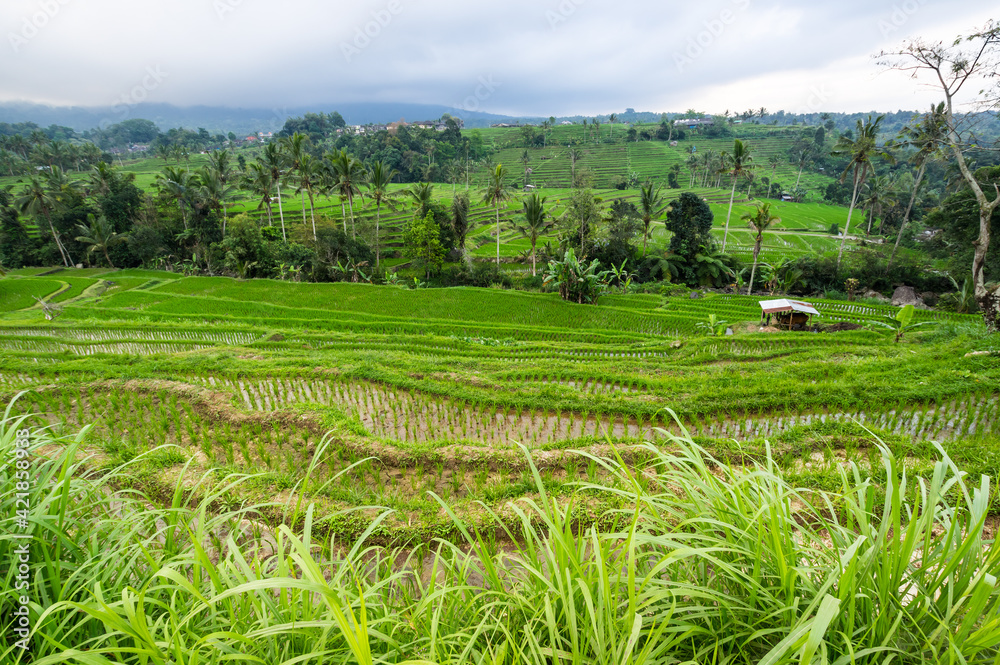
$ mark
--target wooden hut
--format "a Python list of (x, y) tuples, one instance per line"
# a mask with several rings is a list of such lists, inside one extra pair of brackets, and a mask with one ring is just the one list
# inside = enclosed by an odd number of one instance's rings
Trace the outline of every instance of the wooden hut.
[(796, 326), (805, 327), (812, 316), (819, 316), (819, 312), (808, 303), (786, 299), (759, 301), (762, 311), (761, 322), (770, 325), (772, 316), (776, 319), (777, 326), (791, 330)]

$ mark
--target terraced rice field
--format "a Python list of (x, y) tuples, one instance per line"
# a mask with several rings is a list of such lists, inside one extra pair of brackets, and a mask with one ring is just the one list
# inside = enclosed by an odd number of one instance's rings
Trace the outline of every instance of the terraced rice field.
[[(995, 472), (1000, 456), (994, 454), (1000, 422), (1000, 363), (994, 338), (978, 335), (976, 317), (919, 310), (917, 319), (935, 323), (895, 344), (876, 328), (837, 333), (758, 333), (758, 298), (716, 295), (698, 299), (606, 294), (599, 306), (577, 306), (551, 295), (471, 288), (418, 290), (351, 284), (310, 284), (187, 277), (161, 272), (124, 271), (79, 277), (59, 272), (35, 277), (22, 274), (0, 280), (12, 306), (27, 304), (0, 318), (0, 392), (8, 399), (21, 390), (35, 391), (21, 398), (42, 422), (62, 426), (96, 423), (92, 446), (97, 458), (119, 463), (148, 453), (156, 458), (141, 482), (157, 487), (190, 453), (198, 464), (263, 473), (263, 487), (291, 487), (328, 431), (334, 439), (333, 459), (323, 463), (330, 476), (371, 456), (381, 462), (326, 497), (336, 506), (363, 505), (378, 498), (401, 511), (394, 528), (416, 537), (440, 518), (422, 508), (421, 488), (434, 488), (469, 502), (506, 500), (527, 490), (519, 444), (548, 460), (554, 490), (584, 477), (599, 481), (602, 474), (574, 450), (622, 449), (685, 428), (711, 449), (730, 455), (735, 441), (747, 452), (783, 440), (788, 464), (808, 481), (816, 452), (852, 450), (870, 429), (919, 457), (929, 441), (942, 441), (982, 472)], [(80, 279), (123, 286), (65, 299), (62, 315), (50, 323), (24, 299), (27, 294), (60, 294), (61, 285), (82, 286)], [(892, 307), (819, 300), (820, 322), (869, 324), (894, 312)], [(706, 337), (699, 325), (711, 312), (731, 323), (735, 336)], [(179, 446), (164, 459), (157, 446)]]

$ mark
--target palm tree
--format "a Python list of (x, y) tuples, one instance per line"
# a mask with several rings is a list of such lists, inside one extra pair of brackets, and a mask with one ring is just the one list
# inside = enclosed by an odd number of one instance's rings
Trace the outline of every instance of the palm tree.
[[(233, 184), (233, 170), (231, 164), (231, 153), (227, 150), (216, 150), (209, 153), (209, 167), (202, 177), (203, 183), (208, 185), (209, 193), (213, 194), (212, 200), (222, 209), (224, 218), (222, 233), (225, 234), (228, 219), (227, 212), (226, 200), (235, 188)], [(206, 179), (210, 182), (205, 183)]]
[(892, 196), (896, 194), (894, 177), (890, 174), (881, 176), (875, 175), (866, 183), (863, 204), (869, 210), (866, 235), (870, 235), (873, 222), (877, 218), (883, 218), (880, 227), (880, 234), (884, 221), (883, 211), (886, 204), (891, 201)]
[(451, 213), (452, 217), (451, 221), (453, 230), (456, 236), (456, 243), (465, 259), (466, 253), (466, 239), (469, 228), (469, 220), (470, 202), (468, 193), (464, 192), (453, 199), (451, 207)]
[(547, 198), (534, 193), (523, 201), (524, 224), (515, 224), (516, 230), (531, 241), (532, 277), (536, 276), (536, 246), (538, 238), (551, 228), (552, 223), (547, 220), (547, 214), (544, 207)]
[(798, 168), (798, 173), (794, 190), (798, 192), (802, 172), (805, 166), (811, 162), (813, 158), (813, 152), (811, 148), (804, 148), (794, 153), (794, 163)]
[(280, 188), (281, 190), (281, 180), (286, 171), (287, 165), (287, 160), (285, 155), (278, 147), (276, 143), (268, 143), (265, 147), (262, 156), (261, 163), (270, 173), (272, 182), (277, 192), (278, 205), (282, 231), (283, 240), (287, 241), (287, 237), (284, 223)]
[(433, 184), (424, 182), (425, 183), (415, 183), (405, 192), (419, 208), (419, 214), (422, 218), (429, 212), (433, 196)]
[(543, 137), (543, 148), (547, 147), (547, 136), (552, 127), (552, 122), (549, 120), (544, 120), (541, 124), (542, 131)]
[(575, 187), (575, 165), (578, 160), (581, 156), (579, 151), (575, 147), (571, 147), (569, 150), (568, 155), (571, 162), (571, 184)]
[(770, 209), (771, 203), (767, 202), (758, 206), (756, 210), (752, 213), (745, 213), (742, 217), (743, 220), (748, 222), (750, 228), (756, 235), (753, 251), (754, 261), (749, 282), (747, 296), (751, 295), (754, 278), (758, 263), (758, 259), (762, 246), (764, 232), (771, 226), (780, 221), (780, 218), (772, 215)]
[(207, 201), (209, 206), (215, 210), (222, 210), (224, 218), (222, 232), (224, 237), (228, 221), (226, 200), (232, 192), (233, 187), (225, 182), (219, 172), (214, 168), (210, 166), (200, 168), (197, 173), (197, 179), (199, 184), (198, 193), (203, 200)]
[(30, 149), (30, 142), (22, 135), (16, 134), (10, 138), (9, 147), (10, 150), (20, 155), (23, 159), (27, 159)]
[(614, 112), (609, 116), (610, 132), (610, 138), (613, 139), (614, 124), (618, 121), (618, 117)]
[(698, 158), (694, 153), (690, 153), (685, 163), (689, 170), (689, 188), (693, 188), (695, 185), (699, 162)]
[(647, 241), (651, 235), (651, 222), (662, 214), (666, 207), (663, 203), (662, 188), (654, 186), (653, 182), (647, 182), (645, 185), (641, 186), (640, 205), (644, 227), (643, 240), (643, 256), (647, 255)]
[(108, 248), (112, 245), (123, 241), (124, 237), (113, 230), (112, 226), (103, 214), (96, 218), (92, 213), (88, 218), (89, 225), (77, 224), (77, 230), (80, 235), (76, 237), (76, 241), (88, 244), (87, 251), (88, 256), (95, 251), (100, 250), (111, 268), (115, 268), (108, 253)]
[(522, 153), (520, 160), (523, 166), (524, 180), (524, 185), (526, 188), (529, 183), (529, 169), (528, 165), (530, 162), (530, 153), (526, 148)]
[(835, 149), (832, 154), (849, 156), (850, 160), (840, 177), (842, 183), (849, 172), (853, 172), (853, 190), (847, 220), (838, 253), (837, 267), (839, 271), (845, 245), (849, 232), (851, 218), (858, 199), (858, 192), (872, 170), (872, 158), (880, 157), (891, 163), (895, 160), (887, 149), (876, 144), (879, 128), (884, 116), (880, 115), (873, 122), (870, 115), (865, 121), (857, 120), (857, 137), (852, 139), (842, 135), (839, 139)]
[(309, 197), (310, 216), (313, 230), (314, 241), (317, 237), (314, 208), (314, 192), (320, 178), (321, 162), (306, 152), (299, 159), (297, 170), (297, 187), (296, 192)]
[(242, 188), (261, 198), (257, 209), (266, 208), (269, 226), (273, 226), (271, 202), (274, 184), (271, 172), (267, 167), (256, 161), (248, 164), (242, 182)]
[(773, 182), (776, 175), (776, 168), (780, 165), (781, 161), (777, 154), (771, 155), (768, 159), (768, 165), (772, 170), (772, 174), (771, 178), (768, 183), (768, 189), (765, 198), (770, 198), (770, 193)]
[(497, 164), (494, 170), (489, 174), (489, 178), (483, 198), (484, 203), (494, 206), (496, 214), (496, 263), (499, 267), (500, 259), (500, 216), (499, 214), (500, 204), (508, 200), (510, 195), (507, 189), (507, 169), (501, 164)]
[(376, 203), (376, 231), (375, 235), (376, 253), (376, 270), (380, 265), (380, 209), (383, 204), (392, 205), (392, 195), (389, 190), (389, 185), (397, 174), (396, 170), (389, 167), (382, 161), (376, 161), (371, 166), (368, 173), (367, 186), (370, 198)]
[(711, 173), (712, 167), (715, 161), (715, 152), (710, 148), (703, 153), (702, 152), (701, 160), (704, 170), (704, 174), (702, 180), (702, 187), (707, 187), (709, 184), (709, 177)]
[(295, 191), (301, 195), (302, 218), (304, 227), (307, 224), (305, 206), (306, 188), (302, 186), (301, 175), (299, 172), (303, 158), (309, 155), (305, 150), (306, 144), (309, 140), (308, 136), (299, 132), (294, 132), (292, 136), (288, 137), (287, 136), (280, 139), (280, 146), (286, 156), (289, 174), (296, 173), (301, 177), (298, 179), (299, 185)]
[(160, 174), (156, 175), (155, 186), (167, 196), (176, 200), (180, 210), (185, 231), (188, 228), (185, 207), (185, 203), (189, 195), (189, 189), (192, 185), (191, 175), (185, 168), (165, 166)]
[(101, 196), (106, 195), (115, 181), (117, 177), (113, 167), (102, 161), (93, 166), (88, 183), (88, 190), (92, 195)]
[(904, 144), (918, 149), (911, 159), (912, 163), (918, 167), (911, 194), (897, 237), (895, 244), (886, 267), (886, 273), (890, 269), (901, 240), (904, 230), (908, 224), (910, 215), (929, 162), (939, 157), (941, 148), (947, 138), (944, 102), (940, 102), (937, 106), (932, 106), (930, 111), (922, 116), (920, 121), (916, 128), (904, 130), (905, 139)]
[(722, 252), (725, 252), (727, 242), (729, 226), (737, 181), (740, 176), (746, 174), (752, 165), (753, 159), (751, 155), (749, 145), (745, 144), (739, 139), (735, 139), (734, 144), (733, 153), (729, 157), (731, 167), (728, 172), (732, 175), (733, 181), (722, 247)]
[(52, 212), (60, 207), (60, 202), (55, 192), (46, 187), (37, 178), (32, 177), (22, 191), (21, 196), (15, 201), (15, 205), (22, 214), (30, 214), (37, 218), (44, 217), (48, 224), (54, 240), (64, 262), (64, 266), (69, 267), (72, 263), (72, 259), (68, 251), (61, 241), (60, 235), (53, 224)]
[[(364, 182), (366, 172), (363, 163), (347, 153), (346, 149), (341, 149), (340, 153), (336, 153), (331, 161), (336, 179), (334, 186), (341, 198), (347, 201), (350, 211), (352, 231), (352, 238), (356, 233), (353, 209), (353, 199), (362, 193), (360, 187)], [(345, 221), (345, 234), (346, 232), (346, 219)]]

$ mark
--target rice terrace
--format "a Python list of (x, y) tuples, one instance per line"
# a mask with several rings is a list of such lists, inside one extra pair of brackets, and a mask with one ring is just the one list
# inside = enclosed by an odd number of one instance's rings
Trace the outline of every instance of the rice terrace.
[[(920, 111), (877, 114), (767, 111), (528, 116), (447, 113), (434, 120), (348, 123), (340, 112), (283, 114), (276, 132), (244, 130), (238, 108), (204, 116), (207, 127), (166, 129), (137, 116), (86, 128), (0, 121), (0, 525), (0, 663), (546, 665), (1000, 663), (1000, 490), (1000, 256), (995, 209), (1000, 205), (1000, 125), (995, 94), (981, 92), (975, 113), (951, 103), (975, 79), (993, 80), (1000, 53), (995, 20), (957, 43), (909, 42), (879, 56), (886, 75), (939, 73), (945, 102)], [(408, 15), (395, 10), (377, 29), (386, 35)]]

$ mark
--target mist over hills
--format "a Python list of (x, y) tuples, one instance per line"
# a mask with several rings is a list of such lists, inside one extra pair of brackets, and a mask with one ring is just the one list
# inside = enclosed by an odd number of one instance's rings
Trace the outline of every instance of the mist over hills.
[(270, 131), (275, 132), (281, 129), (287, 118), (313, 113), (339, 111), (348, 124), (387, 123), (404, 118), (409, 121), (436, 119), (447, 113), (463, 119), (466, 127), (484, 127), (493, 123), (517, 120), (509, 116), (451, 108), (447, 106), (403, 103), (343, 103), (302, 107), (262, 108), (234, 108), (214, 106), (179, 107), (170, 104), (150, 103), (97, 107), (69, 106), (51, 106), (27, 102), (0, 102), (0, 121), (9, 123), (32, 122), (44, 127), (54, 124), (69, 127), (78, 132), (105, 127), (128, 119), (141, 118), (151, 120), (163, 131), (178, 127), (193, 129), (202, 127), (213, 133)]

